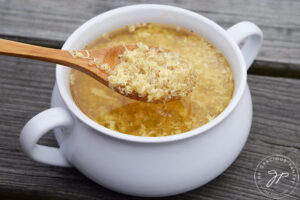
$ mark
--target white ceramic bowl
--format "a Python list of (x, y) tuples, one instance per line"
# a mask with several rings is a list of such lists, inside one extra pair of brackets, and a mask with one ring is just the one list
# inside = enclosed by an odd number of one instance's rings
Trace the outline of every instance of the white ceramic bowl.
[[(246, 72), (256, 56), (262, 41), (262, 32), (257, 26), (250, 22), (242, 22), (235, 25), (226, 31), (212, 21), (196, 13), (176, 7), (160, 5), (133, 5), (112, 10), (99, 15), (86, 22), (73, 33), (64, 44), (63, 49), (81, 49), (105, 32), (128, 25), (136, 23), (152, 22), (168, 24), (179, 26), (192, 30), (204, 36), (220, 50), (221, 50), (231, 65), (234, 74), (235, 86), (233, 98), (225, 110), (216, 118), (203, 126), (185, 133), (163, 137), (142, 137), (123, 134), (106, 128), (89, 119), (76, 105), (71, 96), (69, 86), (69, 77), (70, 69), (63, 66), (57, 65), (56, 74), (56, 85), (53, 92), (51, 108), (32, 118), (25, 126), (20, 136), (21, 146), (28, 156), (39, 162), (59, 166), (74, 166), (88, 177), (103, 186), (122, 193), (139, 196), (155, 197), (172, 195), (188, 191), (198, 187), (208, 182), (223, 172), (236, 158), (244, 145), (250, 130), (252, 118), (252, 104), (249, 90), (246, 83)], [(39, 138), (53, 128), (60, 148), (37, 145)], [(245, 40), (246, 41), (241, 51), (238, 44)]]

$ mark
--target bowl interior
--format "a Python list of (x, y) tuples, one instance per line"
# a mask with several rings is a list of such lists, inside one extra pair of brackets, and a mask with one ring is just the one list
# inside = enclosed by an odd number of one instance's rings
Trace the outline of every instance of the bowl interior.
[(70, 68), (59, 65), (57, 65), (56, 75), (58, 87), (62, 97), (68, 107), (79, 119), (100, 132), (124, 139), (143, 141), (163, 141), (179, 139), (200, 133), (214, 126), (227, 116), (234, 108), (240, 99), (246, 83), (246, 69), (242, 55), (238, 47), (226, 32), (226, 31), (212, 21), (200, 15), (190, 11), (172, 6), (152, 5), (137, 5), (124, 7), (112, 10), (97, 16), (88, 21), (77, 29), (68, 39), (62, 49), (81, 49), (91, 42), (96, 39), (102, 34), (124, 26), (139, 23), (145, 23), (149, 22), (167, 24), (182, 27), (193, 31), (200, 34), (206, 38), (222, 52), (227, 59), (232, 69), (235, 82), (235, 87), (233, 97), (226, 109), (216, 118), (203, 126), (185, 133), (170, 136), (150, 138), (148, 137), (133, 136), (116, 132), (102, 126), (93, 121), (83, 114), (73, 101), (70, 91), (69, 84), (69, 78)]

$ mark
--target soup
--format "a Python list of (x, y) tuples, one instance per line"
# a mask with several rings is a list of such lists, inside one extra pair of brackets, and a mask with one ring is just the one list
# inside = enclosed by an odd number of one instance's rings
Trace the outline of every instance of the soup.
[(191, 31), (178, 27), (166, 25), (149, 23), (150, 24), (139, 24), (126, 27), (104, 34), (98, 39), (87, 46), (86, 49), (94, 49), (123, 44), (131, 44), (140, 42), (152, 46), (159, 46), (180, 54), (185, 59), (192, 62), (197, 74), (196, 84), (192, 92), (179, 100), (156, 104), (142, 102), (130, 99), (115, 92), (89, 76), (73, 69), (70, 75), (70, 87), (73, 99), (77, 105), (87, 116), (101, 125), (113, 130), (123, 133), (132, 135), (154, 137), (178, 134), (197, 128), (209, 122), (219, 115), (226, 107), (231, 100), (234, 88), (234, 83), (232, 71), (226, 59), (220, 51), (210, 43), (202, 36)]

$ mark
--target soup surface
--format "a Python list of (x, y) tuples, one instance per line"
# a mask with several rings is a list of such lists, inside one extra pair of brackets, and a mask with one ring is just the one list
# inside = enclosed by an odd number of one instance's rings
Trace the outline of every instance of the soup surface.
[(173, 26), (148, 23), (150, 24), (140, 24), (122, 28), (105, 34), (98, 39), (87, 46), (86, 49), (94, 49), (126, 43), (131, 44), (139, 42), (154, 46), (162, 47), (174, 52), (178, 52), (184, 58), (192, 62), (197, 72), (197, 80), (196, 85), (192, 92), (187, 96), (182, 99), (159, 104), (146, 103), (130, 99), (115, 92), (87, 75), (72, 69), (70, 76), (70, 87), (73, 98), (78, 107), (90, 118), (100, 124), (108, 128), (122, 133), (140, 136), (148, 136), (152, 137), (173, 135), (185, 132), (200, 127), (213, 119), (221, 113), (226, 107), (230, 101), (234, 90), (234, 82), (231, 69), (226, 59), (218, 49), (217, 49), (203, 37), (188, 30)]

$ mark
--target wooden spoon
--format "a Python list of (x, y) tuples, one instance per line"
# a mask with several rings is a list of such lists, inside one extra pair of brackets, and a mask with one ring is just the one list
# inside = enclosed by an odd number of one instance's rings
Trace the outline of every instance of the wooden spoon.
[[(110, 47), (94, 50), (84, 50), (72, 51), (55, 49), (31, 45), (23, 43), (0, 39), (0, 54), (9, 55), (11, 56), (22, 57), (54, 63), (59, 64), (70, 67), (83, 72), (93, 77), (99, 81), (107, 86), (109, 83), (108, 78), (109, 74), (105, 71), (100, 69), (94, 64), (89, 63), (95, 58), (101, 60), (101, 64), (107, 63), (113, 71), (114, 67), (120, 63), (119, 57), (118, 55), (124, 53), (125, 49), (124, 45)], [(147, 102), (147, 97), (139, 97), (137, 93), (133, 92), (132, 94), (126, 96), (130, 98), (142, 101)], [(90, 59), (78, 57), (74, 58), (71, 53), (80, 53), (85, 56), (89, 56)], [(137, 48), (137, 45), (126, 45), (126, 48), (130, 50)], [(121, 94), (116, 88), (114, 89)]]

